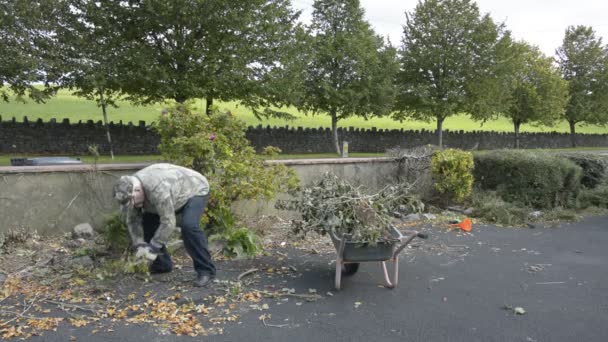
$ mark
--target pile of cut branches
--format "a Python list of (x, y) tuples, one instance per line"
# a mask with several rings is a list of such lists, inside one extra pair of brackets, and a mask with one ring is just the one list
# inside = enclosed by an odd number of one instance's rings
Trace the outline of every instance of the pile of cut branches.
[(303, 235), (313, 231), (323, 235), (333, 231), (339, 236), (348, 235), (352, 241), (375, 243), (379, 241), (391, 239), (391, 214), (397, 207), (406, 205), (413, 212), (421, 212), (424, 207), (423, 203), (415, 196), (410, 193), (411, 185), (404, 183), (387, 186), (379, 192), (371, 194), (364, 193), (361, 188), (355, 187), (346, 181), (330, 173), (326, 173), (320, 181), (304, 189), (293, 200), (277, 202), (278, 209), (297, 211), (302, 215), (302, 219), (294, 222), (293, 228), (296, 234)]

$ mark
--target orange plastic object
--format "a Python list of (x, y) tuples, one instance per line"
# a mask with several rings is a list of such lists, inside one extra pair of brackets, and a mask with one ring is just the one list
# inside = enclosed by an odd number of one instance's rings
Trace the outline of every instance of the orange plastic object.
[(470, 232), (472, 229), (472, 220), (469, 218), (464, 218), (460, 223), (451, 225), (454, 226), (458, 227), (461, 229), (466, 232)]

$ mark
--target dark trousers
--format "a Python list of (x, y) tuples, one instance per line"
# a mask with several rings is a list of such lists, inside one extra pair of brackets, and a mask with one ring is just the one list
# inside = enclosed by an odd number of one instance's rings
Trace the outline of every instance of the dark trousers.
[[(193, 261), (194, 268), (199, 275), (205, 274), (215, 276), (216, 269), (209, 252), (207, 238), (199, 226), (200, 219), (204, 212), (210, 195), (205, 196), (197, 196), (190, 199), (178, 213), (182, 215), (181, 226), (181, 233), (185, 249)], [(160, 224), (160, 218), (157, 214), (144, 213), (143, 220), (144, 240), (149, 243), (156, 232)], [(150, 266), (151, 273), (162, 273), (171, 271), (173, 266), (172, 261), (165, 246), (163, 246), (162, 252)]]

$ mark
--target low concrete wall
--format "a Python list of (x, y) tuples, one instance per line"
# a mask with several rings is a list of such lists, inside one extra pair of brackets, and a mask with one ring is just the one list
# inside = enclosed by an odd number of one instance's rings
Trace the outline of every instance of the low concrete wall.
[[(95, 169), (91, 165), (32, 167), (0, 167), (0, 216), (4, 222), (0, 225), (0, 233), (13, 228), (23, 227), (37, 230), (41, 234), (58, 234), (70, 231), (74, 225), (85, 222), (91, 223), (96, 229), (100, 228), (107, 217), (119, 209), (112, 199), (111, 190), (116, 179), (122, 175), (134, 173), (147, 164), (124, 164), (122, 165), (98, 165)], [(291, 160), (271, 161), (267, 163), (282, 163), (294, 168), (304, 185), (308, 184), (326, 172), (332, 172), (352, 182), (373, 190), (379, 189), (394, 181), (398, 171), (398, 164), (389, 158), (349, 158), (344, 159)], [(271, 203), (256, 201), (244, 201), (235, 205), (234, 209), (239, 215), (252, 216), (278, 214)]]

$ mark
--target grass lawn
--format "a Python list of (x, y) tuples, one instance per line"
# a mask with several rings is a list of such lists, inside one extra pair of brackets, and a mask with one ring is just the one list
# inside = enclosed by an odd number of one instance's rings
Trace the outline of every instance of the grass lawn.
[[(162, 157), (159, 155), (142, 155), (138, 156), (128, 155), (118, 155), (113, 160), (108, 156), (100, 156), (97, 162), (101, 164), (122, 163), (145, 163), (158, 162), (162, 161)], [(338, 155), (331, 153), (325, 153), (323, 154), (284, 154), (280, 155), (275, 159), (306, 159), (329, 158), (336, 158)], [(0, 155), (0, 166), (10, 166), (10, 159), (17, 157), (28, 157), (24, 155)], [(355, 158), (364, 157), (380, 157), (385, 155), (382, 153), (350, 153), (350, 156)], [(85, 163), (89, 164), (94, 162), (94, 158), (90, 156), (71, 156), (74, 157), (79, 158)]]
[[(134, 156), (123, 155), (119, 156), (115, 156), (115, 159), (113, 160), (108, 156), (100, 156), (97, 162), (101, 164), (112, 163), (138, 163), (155, 162), (163, 160), (160, 156), (156, 155), (148, 155)], [(15, 154), (17, 155), (0, 155), (0, 166), (10, 166), (10, 159), (18, 157), (28, 157), (25, 155)], [(72, 157), (79, 158), (85, 163), (89, 164), (94, 162), (94, 158), (90, 156), (70, 156)]]
[[(5, 121), (15, 116), (20, 122), (25, 115), (31, 121), (41, 118), (46, 121), (54, 117), (60, 122), (63, 118), (69, 118), (72, 122), (85, 121), (91, 119), (97, 121), (102, 120), (101, 111), (94, 102), (73, 96), (66, 90), (61, 90), (56, 97), (52, 98), (44, 104), (37, 104), (30, 101), (26, 103), (17, 102), (13, 99), (8, 103), (0, 102), (0, 114)], [(230, 110), (249, 125), (256, 126), (260, 124), (273, 126), (308, 127), (314, 128), (331, 126), (329, 117), (325, 115), (307, 116), (292, 108), (284, 110), (296, 115), (298, 119), (290, 122), (274, 119), (258, 121), (249, 110), (232, 102), (227, 103), (219, 103), (219, 107), (225, 110)], [(139, 120), (144, 120), (149, 123), (155, 120), (163, 108), (170, 104), (158, 104), (147, 106), (136, 106), (126, 102), (118, 102), (119, 108), (108, 108), (109, 120), (117, 122), (121, 120), (125, 122), (131, 121), (136, 124)], [(368, 120), (361, 118), (350, 118), (339, 122), (339, 127), (345, 127), (389, 129), (435, 129), (435, 122), (426, 123), (419, 121), (406, 121), (402, 123), (386, 118), (375, 118)], [(447, 130), (457, 130), (472, 131), (477, 130), (511, 132), (513, 128), (511, 123), (505, 119), (492, 120), (482, 125), (472, 120), (465, 115), (459, 115), (447, 118), (443, 126)], [(536, 127), (529, 125), (522, 125), (522, 132), (544, 132), (548, 131), (569, 132), (567, 123), (563, 122), (553, 127)], [(608, 128), (595, 126), (577, 127), (577, 131), (581, 133), (608, 133)], [(196, 100), (194, 105), (200, 109), (204, 109), (204, 100)]]

